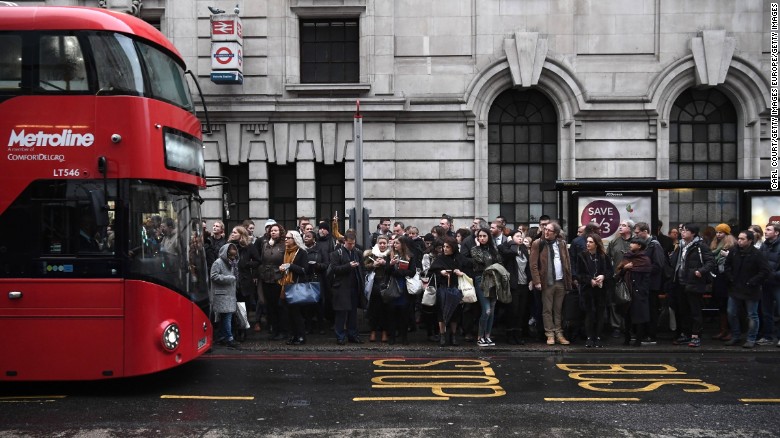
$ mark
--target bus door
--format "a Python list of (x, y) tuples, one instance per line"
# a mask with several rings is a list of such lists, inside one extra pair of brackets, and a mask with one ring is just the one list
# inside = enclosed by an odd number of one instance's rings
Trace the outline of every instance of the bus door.
[(0, 283), (0, 336), (3, 353), (0, 357), (0, 372), (3, 378), (26, 380), (44, 379), (54, 374), (63, 379), (95, 379), (122, 374), (123, 354), (124, 282), (121, 278), (121, 266), (114, 254), (114, 237), (112, 227), (114, 203), (105, 201), (103, 182), (86, 180), (45, 180), (32, 183), (0, 217), (0, 225), (8, 233), (3, 246), (6, 250), (0, 257), (3, 273)]

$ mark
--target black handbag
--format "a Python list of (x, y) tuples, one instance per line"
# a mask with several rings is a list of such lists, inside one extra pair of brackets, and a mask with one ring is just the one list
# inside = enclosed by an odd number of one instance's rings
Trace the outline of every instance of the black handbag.
[(386, 288), (380, 290), (381, 297), (384, 303), (389, 303), (400, 297), (402, 292), (400, 288), (396, 279), (390, 278), (388, 282)]
[(631, 292), (629, 287), (625, 281), (621, 279), (617, 281), (615, 285), (613, 299), (614, 297), (614, 303), (619, 305), (626, 304), (631, 302)]

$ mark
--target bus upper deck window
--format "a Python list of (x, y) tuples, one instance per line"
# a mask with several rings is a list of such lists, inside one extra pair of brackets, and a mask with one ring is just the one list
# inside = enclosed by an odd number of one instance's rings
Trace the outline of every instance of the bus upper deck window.
[(39, 86), (41, 90), (52, 91), (86, 91), (88, 87), (87, 75), (82, 51), (77, 37), (70, 35), (43, 35), (41, 39), (41, 45), (39, 58), (40, 72)]
[(22, 70), (22, 40), (20, 36), (16, 35), (0, 35), (0, 47), (4, 47), (0, 54), (0, 91), (17, 91), (21, 88)]

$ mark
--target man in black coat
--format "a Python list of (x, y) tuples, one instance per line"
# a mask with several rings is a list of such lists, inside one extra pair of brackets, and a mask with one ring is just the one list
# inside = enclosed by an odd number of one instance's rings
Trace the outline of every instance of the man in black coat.
[(216, 220), (213, 225), (211, 237), (204, 244), (209, 272), (214, 262), (219, 258), (219, 252), (222, 246), (224, 246), (227, 242), (227, 237), (225, 234), (224, 223), (220, 220)]
[(739, 233), (737, 240), (737, 249), (729, 252), (725, 264), (725, 272), (730, 284), (728, 307), (729, 324), (732, 332), (732, 338), (724, 345), (735, 345), (740, 342), (740, 317), (739, 313), (740, 307), (745, 307), (749, 323), (747, 338), (743, 348), (754, 348), (759, 327), (758, 308), (762, 292), (762, 285), (771, 274), (767, 260), (761, 252), (752, 245), (754, 234), (750, 229)]
[(357, 327), (357, 307), (365, 307), (363, 263), (361, 254), (355, 247), (356, 235), (351, 232), (346, 232), (344, 245), (330, 254), (329, 270), (332, 278), (329, 279), (333, 296), (333, 307), (335, 319), (334, 330), (336, 334), (338, 345), (346, 344), (347, 339), (352, 343), (363, 343), (358, 334)]

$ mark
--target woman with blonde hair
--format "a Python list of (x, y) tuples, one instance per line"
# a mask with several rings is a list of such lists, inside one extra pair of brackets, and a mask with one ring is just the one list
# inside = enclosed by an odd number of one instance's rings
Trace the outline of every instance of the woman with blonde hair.
[(711, 338), (726, 341), (731, 339), (729, 327), (727, 310), (729, 282), (725, 274), (725, 263), (730, 250), (736, 246), (736, 240), (731, 233), (731, 229), (728, 224), (722, 223), (715, 227), (716, 233), (710, 244), (710, 249), (715, 259), (717, 269), (711, 274), (714, 276), (712, 286), (712, 296), (719, 313), (720, 325), (720, 332)]
[[(308, 260), (307, 251), (303, 239), (298, 231), (287, 231), (284, 240), (284, 248), (283, 263), (278, 266), (278, 270), (282, 273), (282, 277), (278, 281), (280, 287), (280, 295), (282, 300), (284, 300), (286, 290), (291, 284), (299, 282), (302, 278), (305, 282), (306, 269), (308, 265)], [(301, 345), (305, 343), (305, 325), (302, 313), (303, 304), (294, 304), (286, 303), (286, 305), (291, 326), (292, 337), (287, 342), (288, 345)]]

